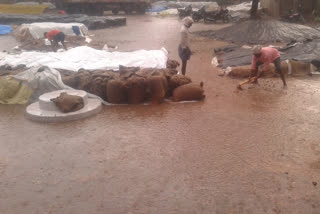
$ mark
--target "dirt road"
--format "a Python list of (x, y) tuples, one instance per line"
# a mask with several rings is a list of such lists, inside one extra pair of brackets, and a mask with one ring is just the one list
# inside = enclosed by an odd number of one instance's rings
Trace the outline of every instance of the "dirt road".
[[(319, 110), (320, 102), (318, 78), (288, 78), (288, 89), (282, 90), (281, 79), (263, 79), (257, 88), (238, 92), (234, 89), (239, 80), (217, 76), (217, 71), (210, 65), (213, 48), (224, 44), (220, 42), (193, 37), (191, 43), (195, 54), (189, 64), (187, 73), (195, 81), (204, 81), (207, 99), (203, 102), (178, 104), (167, 103), (157, 106), (108, 106), (98, 115), (84, 120), (58, 124), (41, 124), (28, 121), (24, 117), (24, 106), (0, 106), (0, 214), (7, 214), (156, 214), (184, 214), (289, 213), (301, 213), (316, 214), (320, 213), (320, 117)], [(147, 16), (130, 16), (126, 27), (95, 31), (94, 39), (104, 40), (107, 44), (118, 45), (120, 50), (167, 48), (171, 57), (177, 59), (177, 49), (180, 24), (176, 18), (155, 18)], [(196, 23), (190, 31), (215, 27)]]

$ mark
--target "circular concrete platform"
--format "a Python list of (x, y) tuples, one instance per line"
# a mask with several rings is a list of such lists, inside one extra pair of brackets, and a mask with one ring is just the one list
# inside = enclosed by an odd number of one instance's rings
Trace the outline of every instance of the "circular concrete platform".
[[(86, 92), (78, 90), (61, 90), (59, 91), (55, 91), (44, 94), (39, 97), (39, 101), (32, 104), (27, 107), (26, 112), (26, 117), (32, 121), (45, 122), (64, 122), (74, 120), (82, 119), (96, 114), (102, 110), (102, 105), (101, 100), (88, 98)], [(85, 106), (81, 109), (75, 112), (65, 113), (59, 111), (53, 102), (50, 101), (50, 99), (59, 96), (61, 92), (67, 92), (68, 94), (81, 96), (84, 100)]]

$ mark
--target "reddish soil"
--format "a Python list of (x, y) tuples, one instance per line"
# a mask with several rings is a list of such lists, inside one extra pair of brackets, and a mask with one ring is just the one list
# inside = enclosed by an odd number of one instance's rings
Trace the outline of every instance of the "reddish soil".
[[(320, 146), (319, 142), (320, 100), (318, 78), (312, 77), (298, 78), (288, 78), (288, 88), (284, 90), (280, 79), (262, 79), (255, 88), (238, 92), (235, 87), (240, 80), (217, 76), (218, 70), (211, 66), (212, 51), (225, 43), (192, 36), (192, 50), (196, 52), (188, 64), (187, 73), (195, 83), (203, 80), (206, 97), (205, 101), (193, 103), (166, 103), (159, 105), (134, 105), (106, 106), (100, 114), (84, 120), (57, 124), (41, 124), (32, 122), (24, 118), (24, 106), (12, 106), (0, 105), (0, 213), (8, 214), (33, 213), (121, 214), (196, 213), (303, 213), (316, 214), (320, 212), (320, 194), (319, 189), (320, 175)], [(129, 16), (127, 26), (118, 28), (95, 31), (94, 39), (107, 43), (119, 45), (119, 50), (154, 49), (166, 47), (171, 58), (178, 59), (177, 49), (179, 38), (180, 24), (176, 18), (156, 18), (147, 16)], [(216, 28), (220, 26), (195, 24), (191, 31)]]

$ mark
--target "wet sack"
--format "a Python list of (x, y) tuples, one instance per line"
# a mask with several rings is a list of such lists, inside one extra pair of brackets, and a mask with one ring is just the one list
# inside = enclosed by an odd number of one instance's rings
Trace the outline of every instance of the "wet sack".
[(70, 95), (65, 92), (63, 92), (56, 98), (52, 98), (51, 100), (58, 108), (61, 112), (66, 113), (78, 111), (84, 107), (84, 101), (82, 98), (82, 97), (74, 95)]
[(201, 100), (205, 98), (203, 87), (203, 82), (201, 82), (200, 85), (192, 83), (186, 84), (181, 86), (177, 88), (173, 91), (173, 97), (172, 99), (174, 102), (185, 101)]

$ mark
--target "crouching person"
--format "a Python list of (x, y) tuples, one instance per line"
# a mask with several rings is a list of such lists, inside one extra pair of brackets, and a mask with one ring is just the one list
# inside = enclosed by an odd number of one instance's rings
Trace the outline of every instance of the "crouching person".
[(65, 38), (65, 34), (59, 30), (55, 29), (44, 33), (44, 37), (48, 39), (50, 41), (51, 45), (52, 48), (54, 52), (56, 52), (58, 48), (58, 47), (60, 41), (66, 51), (67, 49), (67, 48), (64, 42)]
[(288, 87), (287, 86), (284, 75), (282, 71), (281, 66), (280, 54), (278, 50), (274, 48), (268, 47), (261, 48), (263, 47), (259, 45), (253, 47), (253, 56), (252, 60), (251, 69), (250, 79), (254, 77), (256, 77), (256, 78), (253, 83), (257, 83), (258, 78), (260, 78), (262, 74), (262, 72), (258, 74), (258, 67), (263, 64), (264, 66), (263, 72), (264, 70), (264, 72), (268, 71), (270, 63), (274, 63), (276, 70), (277, 73), (279, 73), (284, 87)]

